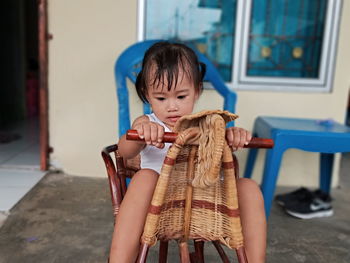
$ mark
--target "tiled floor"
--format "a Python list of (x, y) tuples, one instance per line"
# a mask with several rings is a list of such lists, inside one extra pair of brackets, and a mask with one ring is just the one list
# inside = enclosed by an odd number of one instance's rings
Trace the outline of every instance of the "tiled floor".
[(9, 143), (4, 143), (0, 144), (0, 211), (7, 212), (42, 178), (45, 172), (40, 171), (39, 136), (39, 124), (37, 119), (31, 119), (15, 124), (8, 128), (7, 131), (20, 135), (20, 138)]

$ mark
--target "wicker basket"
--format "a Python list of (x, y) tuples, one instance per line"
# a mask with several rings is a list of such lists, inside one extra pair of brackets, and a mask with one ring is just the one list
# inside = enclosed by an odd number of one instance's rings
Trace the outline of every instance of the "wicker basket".
[(243, 238), (238, 206), (236, 183), (232, 153), (225, 140), (225, 132), (226, 122), (235, 119), (236, 115), (223, 111), (206, 111), (198, 114), (186, 116), (180, 119), (174, 130), (179, 133), (176, 141), (169, 150), (166, 156), (147, 217), (142, 239), (142, 243), (152, 246), (156, 243), (157, 239), (164, 240), (176, 239), (184, 243), (189, 239), (197, 239), (207, 241), (219, 240), (223, 244), (231, 248), (237, 249), (243, 246)]

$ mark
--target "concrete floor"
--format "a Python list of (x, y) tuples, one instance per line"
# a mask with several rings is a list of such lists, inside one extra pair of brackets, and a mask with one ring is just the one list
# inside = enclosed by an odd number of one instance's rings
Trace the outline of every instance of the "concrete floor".
[[(83, 262), (106, 262), (113, 225), (113, 217), (110, 203), (107, 180), (102, 178), (91, 178), (70, 176), (58, 173), (52, 173), (47, 175), (12, 209), (10, 214), (0, 229), (0, 263), (20, 263)], [(341, 176), (341, 187), (332, 190), (333, 201), (335, 215), (329, 218), (306, 220), (299, 220), (286, 215), (281, 208), (274, 204), (268, 224), (268, 240), (267, 263), (312, 262), (325, 263), (332, 262), (341, 263), (350, 262), (350, 173), (350, 155), (346, 154), (342, 161)], [(206, 244), (206, 262), (216, 262), (220, 261), (211, 244)], [(172, 243), (170, 249), (168, 262), (179, 262), (176, 244)], [(156, 262), (156, 249), (151, 249), (148, 262)], [(277, 192), (283, 192), (291, 190), (286, 188), (279, 188)], [(235, 259), (234, 252), (229, 251), (231, 259)]]

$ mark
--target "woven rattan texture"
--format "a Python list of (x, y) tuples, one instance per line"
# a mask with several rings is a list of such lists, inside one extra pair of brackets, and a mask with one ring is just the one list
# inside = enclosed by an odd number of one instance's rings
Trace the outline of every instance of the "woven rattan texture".
[[(157, 239), (167, 240), (174, 239), (184, 240), (188, 237), (184, 232), (185, 205), (186, 199), (190, 201), (189, 220), (189, 239), (217, 240), (231, 248), (239, 248), (243, 246), (243, 240), (241, 224), (239, 214), (237, 193), (232, 154), (225, 139), (225, 126), (228, 119), (232, 119), (236, 116), (227, 116), (226, 112), (216, 111), (197, 115), (198, 118), (184, 118), (186, 129), (178, 129), (179, 133), (177, 140), (169, 150), (164, 162), (153, 197), (151, 206), (147, 217), (142, 240), (144, 244), (154, 245)], [(196, 144), (205, 142), (206, 146), (215, 147), (207, 150), (215, 153), (209, 156), (204, 162), (207, 167), (206, 171), (213, 171), (210, 166), (214, 163), (219, 166), (214, 169), (217, 174), (213, 176), (203, 184), (196, 185), (188, 178), (189, 162), (189, 155), (192, 146), (198, 148), (194, 162), (194, 178), (203, 177), (203, 169), (199, 164), (203, 165), (203, 160), (200, 157), (203, 147), (197, 145), (185, 144), (194, 138), (198, 139)], [(191, 196), (188, 195), (188, 188), (191, 188)], [(206, 136), (206, 139), (201, 138), (202, 134)], [(190, 122), (195, 124), (191, 127)], [(213, 140), (208, 142), (205, 140)]]

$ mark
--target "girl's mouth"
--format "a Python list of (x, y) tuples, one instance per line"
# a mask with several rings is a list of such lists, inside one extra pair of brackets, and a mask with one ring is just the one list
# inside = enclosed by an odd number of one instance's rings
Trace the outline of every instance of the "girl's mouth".
[(171, 122), (175, 122), (181, 117), (177, 116), (174, 116), (176, 117), (168, 117), (168, 118)]

